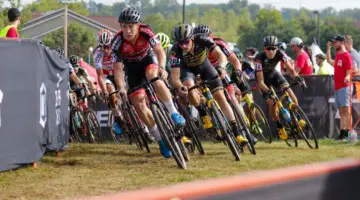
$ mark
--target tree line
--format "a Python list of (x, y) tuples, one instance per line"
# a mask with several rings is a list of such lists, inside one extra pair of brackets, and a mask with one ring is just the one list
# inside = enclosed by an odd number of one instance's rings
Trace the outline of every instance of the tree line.
[[(242, 49), (246, 47), (253, 47), (262, 48), (262, 38), (267, 35), (271, 34), (277, 36), (281, 41), (288, 42), (295, 36), (303, 39), (307, 44), (311, 44), (317, 36), (317, 17), (312, 10), (304, 8), (298, 9), (285, 8), (278, 10), (269, 4), (262, 7), (257, 4), (251, 4), (246, 0), (231, 0), (227, 3), (219, 4), (192, 4), (186, 6), (186, 22), (198, 24), (202, 23), (208, 25), (212, 30), (214, 35), (220, 36), (229, 42), (236, 42)], [(182, 6), (175, 0), (126, 0), (122, 2), (113, 3), (113, 5), (105, 5), (91, 0), (88, 2), (82, 1), (78, 1), (69, 5), (69, 9), (84, 15), (94, 15), (117, 16), (126, 5), (131, 5), (139, 9), (142, 14), (142, 21), (150, 25), (155, 32), (164, 32), (170, 35), (174, 27), (178, 24), (182, 22)], [(348, 9), (337, 11), (334, 8), (330, 7), (319, 11), (321, 36), (320, 47), (325, 51), (327, 40), (337, 34), (349, 34), (353, 36), (354, 40), (354, 48), (360, 49), (360, 29), (355, 23), (360, 21), (360, 9)], [(96, 45), (96, 40), (89, 38), (94, 33), (78, 24), (74, 24), (70, 30), (69, 35), (73, 31), (78, 31), (78, 33), (73, 33), (77, 41), (72, 42), (80, 45), (70, 48), (69, 52), (80, 52), (81, 55), (87, 55), (88, 47)], [(63, 8), (64, 5), (57, 0), (42, 0), (24, 6), (22, 10), (22, 22), (25, 23), (30, 20), (33, 12), (44, 12)], [(48, 35), (44, 40), (45, 44), (52, 46), (62, 46), (62, 29)], [(2, 13), (0, 20), (0, 26), (6, 23), (6, 15), (7, 9), (3, 7), (3, 0), (0, 0), (0, 9)], [(10, 0), (11, 4), (15, 7), (21, 4), (21, 0)]]

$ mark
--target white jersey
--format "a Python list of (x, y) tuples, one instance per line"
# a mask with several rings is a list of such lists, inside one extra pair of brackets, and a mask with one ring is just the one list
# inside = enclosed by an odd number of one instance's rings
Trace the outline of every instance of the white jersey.
[(102, 69), (105, 76), (105, 77), (114, 75), (114, 65), (117, 59), (115, 53), (111, 53), (110, 56), (105, 56), (103, 52), (101, 51), (100, 47), (97, 47), (95, 50), (93, 58), (94, 64), (96, 69)]

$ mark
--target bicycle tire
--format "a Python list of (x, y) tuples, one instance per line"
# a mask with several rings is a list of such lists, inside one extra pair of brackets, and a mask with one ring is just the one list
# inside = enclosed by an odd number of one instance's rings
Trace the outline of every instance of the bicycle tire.
[[(102, 141), (102, 131), (99, 123), (97, 119), (94, 111), (90, 108), (87, 108), (89, 109), (85, 112), (87, 121), (88, 122), (89, 136), (92, 143), (101, 143)], [(94, 129), (94, 133), (92, 133), (91, 129), (93, 128)]]
[[(318, 149), (319, 147), (318, 143), (317, 136), (313, 128), (311, 123), (304, 112), (301, 108), (301, 107), (295, 104), (294, 104), (291, 109), (291, 113), (292, 111), (294, 115), (294, 117), (296, 117), (295, 113), (297, 113), (306, 123), (306, 128), (307, 126), (309, 128), (309, 132), (312, 137), (312, 139), (309, 139), (305, 134), (302, 127), (301, 129), (300, 126), (300, 125), (296, 119), (295, 122), (296, 120), (296, 125), (300, 131), (300, 133), (298, 130), (298, 133), (302, 139), (304, 139), (308, 146), (312, 149)], [(314, 141), (314, 145), (310, 144), (310, 140), (312, 140)]]
[(184, 144), (181, 140), (182, 139), (178, 139), (177, 141), (178, 145), (180, 148), (182, 154), (185, 160), (186, 161), (190, 161), (190, 157), (187, 149)]
[(129, 114), (129, 112), (123, 112), (124, 117), (125, 121), (127, 124), (127, 133), (131, 139), (139, 149), (143, 150), (143, 147), (139, 137), (139, 134), (134, 126), (133, 122)]
[(223, 113), (220, 110), (217, 105), (213, 102), (211, 102), (211, 112), (213, 112), (214, 116), (215, 117), (217, 122), (220, 126), (221, 131), (223, 134), (223, 138), (224, 136), (227, 143), (227, 144), (236, 160), (236, 161), (240, 161), (240, 154), (238, 151), (237, 145), (234, 142), (231, 137), (231, 133), (229, 133), (231, 129), (230, 128), (230, 127), (225, 124), (226, 120)]
[(78, 143), (80, 143), (81, 142), (79, 138), (78, 128), (76, 126), (75, 117), (76, 111), (75, 107), (73, 107), (71, 108), (70, 117), (70, 123), (71, 131), (70, 138), (69, 138), (71, 142)]
[(161, 109), (160, 105), (156, 104), (157, 103), (152, 103), (151, 105), (150, 103), (150, 108), (153, 114), (154, 118), (159, 130), (162, 137), (162, 138), (170, 149), (172, 153), (173, 158), (174, 158), (178, 166), (183, 169), (186, 169), (187, 167), (185, 160), (182, 154), (175, 137), (171, 135), (171, 131), (173, 131), (169, 125), (171, 125), (171, 123), (167, 120), (165, 116), (165, 112)]
[(256, 150), (254, 146), (251, 138), (250, 135), (251, 134), (249, 129), (244, 119), (240, 113), (238, 109), (237, 109), (232, 101), (229, 101), (229, 103), (231, 106), (233, 110), (233, 112), (235, 116), (236, 122), (237, 120), (238, 125), (240, 125), (241, 131), (244, 131), (245, 133), (245, 137), (248, 141), (247, 145), (246, 145), (251, 153), (254, 155), (256, 155)]
[[(264, 113), (258, 104), (254, 103), (252, 103), (250, 107), (250, 109), (254, 114), (256, 119), (254, 120), (258, 122), (259, 122), (259, 118), (258, 120), (256, 116), (256, 111), (264, 121), (263, 122), (265, 126), (266, 130), (268, 133), (268, 137), (265, 137), (264, 132), (263, 130), (260, 134), (259, 132), (259, 134), (264, 141), (269, 144), (272, 142), (272, 134), (270, 126), (268, 121)], [(264, 130), (264, 128), (261, 129)]]
[(205, 154), (202, 144), (199, 137), (197, 133), (199, 132), (199, 128), (196, 128), (196, 126), (194, 120), (191, 116), (188, 110), (185, 106), (186, 105), (181, 104), (180, 108), (182, 113), (186, 120), (186, 127), (187, 125), (189, 135), (193, 136), (192, 137), (192, 140), (194, 144), (193, 146), (197, 148), (200, 154), (203, 155)]
[(135, 109), (131, 108), (130, 108), (128, 113), (129, 113), (131, 121), (133, 122), (134, 129), (136, 129), (139, 134), (139, 137), (141, 138), (138, 138), (140, 143), (142, 143), (142, 146), (145, 147), (146, 151), (149, 153), (150, 153), (150, 149), (148, 145), (148, 143), (142, 128), (141, 127), (139, 120), (140, 120), (137, 114), (136, 113)]
[[(86, 117), (83, 112), (79, 107), (75, 106), (72, 109), (72, 115), (71, 119), (74, 120), (74, 117), (76, 113), (78, 116), (78, 120), (80, 120), (80, 123), (82, 127), (82, 131), (81, 133), (77, 127), (74, 135), (76, 139), (79, 143), (89, 142), (90, 141), (88, 123), (87, 125)], [(72, 122), (73, 124), (75, 123), (73, 122)]]

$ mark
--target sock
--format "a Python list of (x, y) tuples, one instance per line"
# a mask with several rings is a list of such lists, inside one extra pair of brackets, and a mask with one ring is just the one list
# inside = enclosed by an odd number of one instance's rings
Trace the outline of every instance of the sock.
[(175, 106), (174, 105), (173, 101), (171, 99), (170, 101), (164, 102), (163, 102), (167, 109), (171, 115), (174, 113), (178, 113), (178, 112)]
[(236, 122), (237, 121), (233, 121), (229, 123), (232, 128), (233, 132), (235, 136), (235, 137), (239, 136), (240, 132), (239, 128)]
[(350, 130), (349, 129), (345, 129), (344, 132), (344, 136), (346, 137), (350, 136), (349, 135)]
[(341, 129), (340, 132), (340, 137), (345, 136), (345, 130)]
[(204, 106), (206, 106), (202, 103), (200, 103), (199, 106), (196, 107), (198, 111), (200, 116), (203, 117), (207, 115), (207, 113)]
[(154, 127), (149, 128), (150, 133), (154, 136), (156, 141), (159, 142), (162, 138), (158, 129), (157, 125), (155, 123)]
[(279, 120), (277, 120), (276, 123), (278, 129), (282, 129), (283, 127)]

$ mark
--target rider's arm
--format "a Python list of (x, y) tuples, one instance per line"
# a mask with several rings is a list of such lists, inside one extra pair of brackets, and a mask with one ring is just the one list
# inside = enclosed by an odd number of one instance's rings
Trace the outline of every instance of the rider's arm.
[(101, 69), (97, 69), (97, 73), (98, 79), (99, 84), (102, 91), (104, 94), (107, 90), (106, 89), (106, 87), (104, 79), (103, 70)]
[(70, 79), (76, 83), (77, 85), (81, 85), (81, 81), (80, 80), (74, 72), (73, 71), (70, 75)]
[(94, 82), (90, 79), (88, 75), (85, 75), (83, 76), (84, 78), (90, 86), (90, 87), (93, 93), (96, 89)]
[(328, 63), (332, 66), (334, 66), (334, 60), (332, 60), (331, 55), (331, 49), (332, 43), (330, 42), (328, 42), (327, 46), (326, 59)]
[(234, 53), (232, 54), (228, 57), (228, 61), (233, 65), (234, 69), (240, 71), (242, 70), (242, 66), (240, 62)]
[(213, 49), (212, 53), (215, 55), (219, 62), (219, 67), (223, 68), (224, 70), (226, 67), (227, 61), (226, 57), (219, 47), (217, 46)]
[(174, 67), (172, 68), (171, 69), (171, 84), (173, 88), (181, 88), (183, 85), (180, 79), (180, 68), (178, 67)]
[(157, 45), (153, 47), (153, 49), (157, 57), (159, 62), (159, 66), (163, 68), (165, 71), (166, 59), (166, 55), (164, 49), (160, 46), (162, 45)]
[(293, 64), (291, 61), (292, 60), (286, 60), (288, 61), (284, 62), (284, 65), (288, 73), (294, 78), (297, 76), (298, 76), (298, 74), (296, 70), (294, 69)]
[(114, 65), (114, 71), (115, 81), (117, 85), (118, 88), (121, 89), (125, 89), (124, 80), (124, 65), (120, 62), (116, 62)]

